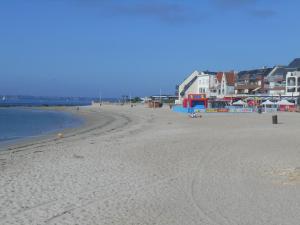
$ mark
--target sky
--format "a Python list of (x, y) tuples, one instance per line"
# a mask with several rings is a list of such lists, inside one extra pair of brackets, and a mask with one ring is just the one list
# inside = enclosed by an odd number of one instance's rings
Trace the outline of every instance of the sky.
[(300, 55), (300, 44), (299, 13), (300, 1), (296, 0), (156, 0), (149, 1), (121, 0), (0, 0), (0, 94), (12, 95), (97, 97), (100, 92), (102, 97), (120, 97), (121, 95), (144, 96), (159, 94), (174, 94), (176, 84), (180, 83), (195, 70), (227, 71), (260, 68), (264, 66), (285, 65)]

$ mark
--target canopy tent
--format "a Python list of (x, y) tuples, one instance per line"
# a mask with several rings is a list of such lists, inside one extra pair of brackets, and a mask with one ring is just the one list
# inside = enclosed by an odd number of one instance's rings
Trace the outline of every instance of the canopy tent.
[(278, 105), (291, 106), (296, 104), (290, 102), (286, 100), (282, 100), (280, 102), (279, 100), (276, 104)]
[(264, 112), (268, 112), (272, 111), (272, 112), (276, 110), (277, 111), (276, 103), (273, 102), (269, 100), (265, 101), (260, 105), (262, 105), (264, 106)]
[(247, 103), (241, 100), (237, 100), (239, 101), (233, 103), (232, 105), (241, 106), (246, 106), (247, 104)]
[(275, 105), (277, 104), (269, 100), (266, 101), (261, 104), (264, 105)]

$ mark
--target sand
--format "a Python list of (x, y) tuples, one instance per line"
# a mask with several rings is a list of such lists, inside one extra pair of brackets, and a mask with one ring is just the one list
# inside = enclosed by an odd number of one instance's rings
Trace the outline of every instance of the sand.
[(203, 114), (202, 118), (192, 119), (185, 115), (171, 112), (169, 108), (149, 109), (142, 106), (115, 106), (105, 105), (101, 107), (81, 107), (80, 112), (90, 119), (88, 125), (68, 133), (62, 138), (51, 138), (34, 142), (29, 145), (15, 147), (11, 150), (0, 152), (0, 225), (43, 224), (70, 224), (75, 225), (118, 224), (123, 225), (152, 224), (176, 224), (180, 225), (207, 224), (251, 225), (255, 224), (294, 225), (300, 222), (300, 140), (298, 136), (300, 129), (300, 113), (278, 113), (280, 125), (271, 125), (271, 114)]

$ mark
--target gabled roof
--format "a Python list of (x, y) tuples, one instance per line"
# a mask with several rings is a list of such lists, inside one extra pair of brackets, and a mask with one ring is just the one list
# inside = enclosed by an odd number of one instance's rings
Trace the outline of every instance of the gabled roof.
[(226, 77), (227, 84), (233, 86), (234, 86), (235, 82), (235, 73), (233, 72), (227, 72), (229, 73), (225, 73)]
[(224, 73), (226, 78), (227, 84), (227, 85), (234, 86), (235, 82), (235, 73), (233, 72), (218, 72), (216, 76), (217, 79), (219, 83), (221, 82), (223, 75)]
[(218, 72), (216, 76), (217, 81), (220, 83), (222, 79), (223, 75), (223, 72)]
[(300, 58), (297, 58), (293, 60), (288, 66), (290, 68), (300, 68)]

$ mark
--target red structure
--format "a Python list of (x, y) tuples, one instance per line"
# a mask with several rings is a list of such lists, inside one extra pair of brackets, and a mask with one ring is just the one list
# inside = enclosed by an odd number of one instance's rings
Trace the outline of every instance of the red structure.
[(184, 98), (183, 103), (183, 107), (186, 108), (190, 107), (203, 106), (203, 108), (207, 108), (208, 104), (208, 99), (205, 94), (190, 94), (189, 93), (188, 98)]
[(296, 110), (296, 106), (294, 105), (280, 105), (279, 107), (279, 111), (288, 112), (295, 112)]

